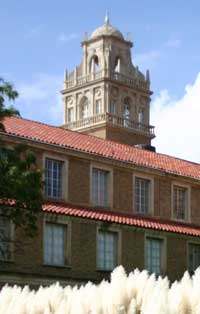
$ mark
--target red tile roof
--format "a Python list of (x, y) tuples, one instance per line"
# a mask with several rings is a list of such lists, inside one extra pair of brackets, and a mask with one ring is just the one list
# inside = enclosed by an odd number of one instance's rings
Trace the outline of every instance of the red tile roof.
[(200, 227), (191, 224), (181, 223), (171, 221), (163, 220), (159, 218), (149, 218), (137, 215), (130, 215), (100, 210), (93, 210), (85, 208), (70, 206), (72, 205), (61, 204), (49, 203), (44, 205), (43, 206), (43, 211), (53, 213), (60, 214), (64, 214), (70, 216), (89, 219), (99, 221), (119, 224), (132, 226), (140, 228), (150, 229), (181, 234), (193, 236), (200, 236)]
[(16, 136), (22, 137), (26, 139), (44, 143), (57, 145), (61, 147), (67, 148), (101, 156), (107, 158), (135, 164), (141, 166), (160, 170), (171, 173), (194, 178), (200, 180), (200, 164), (190, 162), (166, 155), (152, 152), (121, 144), (107, 140), (105, 140), (92, 136), (60, 128), (29, 120), (16, 117), (4, 119), (4, 124), (6, 133)]

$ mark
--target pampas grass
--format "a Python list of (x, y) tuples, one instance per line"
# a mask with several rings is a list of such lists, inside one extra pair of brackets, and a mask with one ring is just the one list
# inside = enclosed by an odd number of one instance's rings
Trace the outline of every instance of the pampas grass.
[(147, 271), (143, 271), (135, 270), (127, 275), (123, 267), (119, 266), (112, 272), (110, 282), (103, 280), (99, 285), (95, 285), (90, 282), (80, 287), (74, 287), (68, 286), (64, 288), (57, 283), (47, 287), (41, 287), (36, 291), (31, 291), (27, 285), (23, 288), (17, 286), (11, 287), (7, 285), (3, 287), (0, 293), (0, 314), (200, 314), (200, 268), (197, 269), (191, 278), (187, 271), (179, 282), (175, 282), (170, 286), (167, 277), (163, 278), (159, 277), (156, 279), (155, 274), (149, 275)]

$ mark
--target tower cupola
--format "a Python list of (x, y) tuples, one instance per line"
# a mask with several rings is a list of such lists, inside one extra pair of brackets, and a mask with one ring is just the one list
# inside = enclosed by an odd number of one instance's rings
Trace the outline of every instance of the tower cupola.
[(138, 67), (132, 64), (131, 49), (133, 45), (129, 35), (127, 41), (120, 31), (111, 25), (108, 14), (106, 14), (104, 24), (93, 31), (90, 37), (86, 36), (82, 43), (83, 54), (81, 64), (70, 73), (66, 70), (64, 76), (64, 84), (62, 92), (64, 107), (64, 123), (63, 127), (96, 136), (132, 145), (143, 144), (150, 145), (152, 137), (154, 139), (154, 128), (149, 123), (149, 116), (150, 96), (152, 93), (150, 90), (150, 75), (148, 69), (146, 76), (139, 71)]

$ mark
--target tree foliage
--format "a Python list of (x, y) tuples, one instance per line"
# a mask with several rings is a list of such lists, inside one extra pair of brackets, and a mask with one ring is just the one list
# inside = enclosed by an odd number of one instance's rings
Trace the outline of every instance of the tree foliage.
[[(37, 226), (37, 218), (42, 206), (42, 170), (37, 168), (36, 157), (27, 145), (22, 143), (8, 149), (5, 142), (1, 140), (0, 143), (0, 214), (9, 218), (14, 222), (15, 226), (19, 226), (23, 228), (28, 235), (32, 235), (36, 232)], [(4, 118), (20, 114), (17, 110), (11, 106), (9, 107), (6, 106), (6, 101), (15, 100), (18, 94), (10, 83), (6, 82), (0, 77), (0, 131), (5, 131), (3, 123)]]

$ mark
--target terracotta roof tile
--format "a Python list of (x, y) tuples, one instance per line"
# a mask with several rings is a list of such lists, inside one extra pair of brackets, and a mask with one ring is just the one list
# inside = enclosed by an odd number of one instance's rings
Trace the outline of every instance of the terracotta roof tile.
[(152, 152), (125, 145), (119, 143), (101, 139), (96, 137), (48, 125), (16, 117), (4, 119), (4, 124), (6, 133), (16, 136), (19, 136), (27, 139), (49, 144), (53, 144), (68, 148), (102, 156), (111, 159), (119, 160), (123, 162), (127, 162), (150, 168), (161, 170), (167, 172), (190, 177), (197, 179), (200, 179), (200, 164), (194, 163), (173, 157), (166, 155)]
[(79, 217), (98, 221), (115, 223), (120, 224), (134, 226), (139, 228), (143, 228), (175, 233), (200, 237), (200, 227), (191, 224), (174, 222), (172, 221), (163, 220), (159, 218), (149, 218), (137, 215), (130, 215), (119, 213), (110, 212), (101, 210), (97, 210), (85, 208), (75, 207), (70, 205), (64, 204), (48, 203), (43, 206), (43, 211), (46, 212), (57, 213), (75, 217)]

